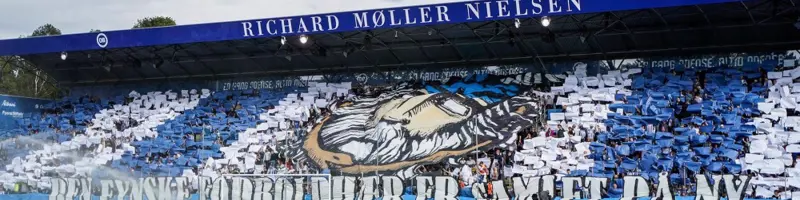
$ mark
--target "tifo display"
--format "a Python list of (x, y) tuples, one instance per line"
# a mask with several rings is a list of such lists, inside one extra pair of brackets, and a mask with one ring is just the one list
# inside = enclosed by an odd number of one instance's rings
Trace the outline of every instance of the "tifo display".
[[(336, 83), (312, 82), (277, 89), (216, 91), (199, 88), (191, 90), (131, 92), (120, 96), (73, 96), (38, 107), (41, 112), (21, 118), (15, 131), (0, 135), (0, 182), (5, 195), (0, 198), (41, 198), (36, 194), (47, 194), (53, 199), (130, 197), (134, 199), (196, 198), (201, 199), (352, 199), (395, 198), (475, 199), (548, 198), (583, 199), (654, 197), (662, 199), (707, 198), (750, 199), (800, 197), (800, 143), (798, 105), (800, 69), (788, 65), (698, 68), (634, 68), (589, 74), (584, 64), (565, 74), (526, 74), (503, 76), (482, 74), (453, 77), (448, 81), (412, 81), (380, 86), (346, 82)], [(541, 84), (544, 76), (550, 84)]]

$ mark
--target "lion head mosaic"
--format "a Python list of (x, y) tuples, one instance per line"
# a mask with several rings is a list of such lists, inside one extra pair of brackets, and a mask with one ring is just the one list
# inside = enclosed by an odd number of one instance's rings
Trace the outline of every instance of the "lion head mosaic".
[(341, 102), (333, 112), (318, 124), (300, 141), (293, 145), (293, 158), (305, 161), (321, 169), (329, 169), (336, 174), (351, 174), (374, 173), (407, 177), (413, 174), (413, 169), (417, 166), (439, 162), (467, 154), (476, 150), (512, 146), (516, 138), (516, 133), (534, 124), (540, 113), (540, 109), (533, 97), (523, 93), (517, 85), (499, 84), (495, 85), (487, 84), (459, 82), (455, 84), (436, 86), (428, 86), (424, 89), (413, 89), (402, 86), (373, 98), (362, 98), (347, 102)]

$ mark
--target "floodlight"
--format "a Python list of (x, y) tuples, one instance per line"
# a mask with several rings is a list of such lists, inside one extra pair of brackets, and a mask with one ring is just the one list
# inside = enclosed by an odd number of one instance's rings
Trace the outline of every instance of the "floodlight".
[(62, 60), (66, 60), (68, 56), (67, 52), (61, 52), (60, 57)]
[(305, 35), (301, 35), (299, 39), (299, 41), (302, 43), (300, 44), (305, 44), (307, 43), (309, 38)]
[(545, 16), (544, 16), (541, 18), (541, 22), (542, 26), (547, 27), (549, 26), (551, 21), (549, 17)]

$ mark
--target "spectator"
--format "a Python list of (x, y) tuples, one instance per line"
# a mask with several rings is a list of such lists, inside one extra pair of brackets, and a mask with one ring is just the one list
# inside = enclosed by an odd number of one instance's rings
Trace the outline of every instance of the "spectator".
[(478, 181), (480, 183), (485, 183), (485, 182), (488, 178), (489, 169), (487, 167), (484, 163), (485, 162), (480, 162), (478, 170), (479, 170), (479, 174)]

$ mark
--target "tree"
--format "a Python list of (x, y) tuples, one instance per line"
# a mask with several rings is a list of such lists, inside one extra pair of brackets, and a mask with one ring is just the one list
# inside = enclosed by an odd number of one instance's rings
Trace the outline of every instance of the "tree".
[(28, 97), (52, 99), (57, 98), (60, 94), (60, 90), (57, 85), (56, 81), (51, 78), (48, 74), (40, 70), (24, 59), (17, 56), (2, 56), (0, 59), (0, 93)]
[(35, 30), (34, 29), (33, 33), (30, 35), (34, 37), (41, 36), (47, 36), (60, 35), (62, 34), (60, 29), (57, 28), (51, 24), (46, 24), (39, 27)]
[(51, 24), (46, 24), (41, 26), (35, 30), (31, 34), (32, 37), (45, 36), (57, 35), (61, 35), (61, 30), (57, 28)]
[[(42, 71), (33, 64), (19, 56), (0, 56), (0, 93), (28, 97), (43, 98), (52, 99), (57, 98), (60, 94), (60, 90), (55, 80), (46, 73)], [(61, 35), (61, 31), (51, 24), (45, 24), (33, 31), (30, 37)], [(30, 36), (21, 36), (23, 38)]]
[(176, 22), (170, 17), (157, 16), (155, 17), (148, 17), (141, 19), (137, 20), (136, 24), (133, 27), (133, 29), (142, 28), (156, 27), (171, 26), (175, 26)]

